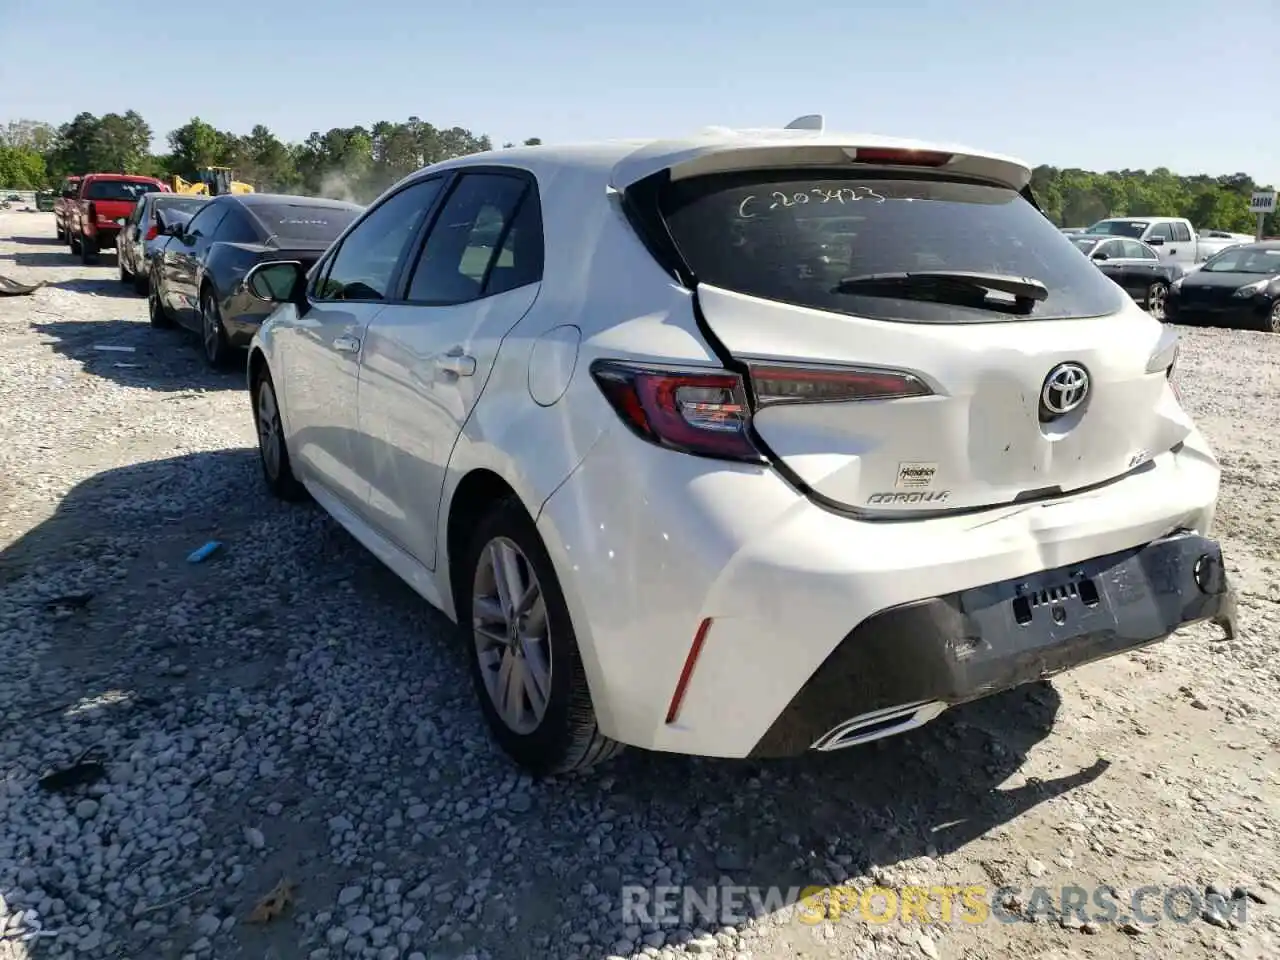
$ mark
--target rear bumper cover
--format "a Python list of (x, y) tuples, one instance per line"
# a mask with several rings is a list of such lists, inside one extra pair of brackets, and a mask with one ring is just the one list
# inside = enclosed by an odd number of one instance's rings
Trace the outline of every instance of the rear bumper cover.
[(970, 701), (1075, 667), (1157, 642), (1186, 624), (1213, 619), (1234, 636), (1235, 597), (1226, 577), (1221, 550), (1217, 542), (1194, 533), (1177, 533), (1148, 544), (1065, 567), (890, 608), (863, 620), (831, 653), (751, 751), (752, 757), (777, 757), (842, 746), (911, 728), (915, 719), (931, 717), (946, 706)]

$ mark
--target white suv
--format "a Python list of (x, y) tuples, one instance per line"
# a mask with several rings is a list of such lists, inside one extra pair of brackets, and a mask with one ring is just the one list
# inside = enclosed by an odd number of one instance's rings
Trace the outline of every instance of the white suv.
[(1035, 207), (1025, 163), (967, 149), (825, 133), (809, 120), (781, 131), (717, 131), (683, 141), (513, 149), (459, 158), (418, 171), (375, 201), (307, 275), (290, 263), (255, 267), (250, 288), (278, 306), (252, 343), (248, 373), (267, 484), (286, 499), (307, 493), (426, 599), (464, 626), (479, 699), (498, 742), (535, 775), (585, 767), (622, 745), (721, 757), (774, 756), (849, 746), (916, 727), (949, 706), (1162, 639), (1184, 624), (1211, 618), (1231, 628), (1232, 597), (1218, 544), (1207, 538), (1219, 489), (1219, 465), (1170, 387), (1177, 341), (1079, 253)]

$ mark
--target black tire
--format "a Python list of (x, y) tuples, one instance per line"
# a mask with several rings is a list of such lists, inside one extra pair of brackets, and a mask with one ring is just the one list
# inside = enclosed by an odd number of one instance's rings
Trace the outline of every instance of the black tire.
[[(509, 498), (499, 503), (477, 526), (465, 556), (455, 561), (454, 574), (457, 613), (468, 655), (475, 692), (493, 737), (512, 760), (537, 778), (588, 768), (618, 755), (624, 746), (600, 734), (569, 611), (549, 557), (531, 518), (518, 501)], [(551, 688), (545, 714), (537, 727), (528, 733), (517, 733), (502, 719), (487, 689), (474, 638), (472, 608), (476, 573), (487, 546), (496, 538), (505, 538), (518, 546), (538, 579), (547, 613), (551, 668)]]
[[(262, 370), (254, 380), (251, 393), (252, 410), (259, 446), (260, 462), (267, 487), (274, 496), (286, 502), (298, 502), (307, 498), (307, 491), (292, 471), (291, 462), (280, 423), (279, 406), (272, 379), (264, 364)], [(271, 408), (274, 412), (274, 440), (278, 445), (277, 451), (278, 455), (274, 460), (268, 456), (267, 445), (269, 438), (264, 433), (262, 419), (262, 391), (270, 391)]]
[(149, 293), (150, 282), (148, 273), (139, 270), (132, 275), (133, 285), (134, 290), (138, 295), (146, 297)]
[(1269, 312), (1263, 323), (1263, 330), (1266, 332), (1280, 334), (1280, 299), (1273, 303)]
[(148, 312), (151, 326), (155, 328), (166, 329), (173, 327), (173, 320), (160, 300), (158, 280), (153, 274), (147, 284)]
[(79, 243), (79, 248), (82, 263), (87, 265), (96, 263), (99, 251), (96, 239), (85, 236), (81, 236)]
[(212, 289), (206, 288), (201, 297), (200, 329), (202, 348), (206, 361), (210, 367), (216, 370), (226, 369), (229, 365), (231, 350)]
[(1167, 316), (1166, 306), (1168, 290), (1168, 285), (1162, 281), (1155, 281), (1148, 288), (1144, 303), (1146, 308), (1151, 315), (1162, 322), (1166, 320)]
[(67, 240), (71, 253), (74, 255), (80, 254), (81, 248), (80, 243), (75, 234), (68, 232), (67, 236)]
[(57, 241), (65, 241), (66, 237), (66, 234), (61, 225), (55, 223), (55, 236)]
[(131, 272), (126, 269), (123, 255), (118, 249), (117, 254), (119, 276), (119, 280), (122, 285), (132, 285), (136, 287), (136, 276)]

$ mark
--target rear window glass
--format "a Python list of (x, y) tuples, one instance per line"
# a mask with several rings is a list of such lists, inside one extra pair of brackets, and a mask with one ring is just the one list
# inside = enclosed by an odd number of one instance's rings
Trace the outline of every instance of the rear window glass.
[(163, 210), (167, 214), (180, 211), (190, 215), (200, 208), (208, 199), (203, 197), (188, 197), (168, 195), (163, 197), (157, 197), (153, 202), (158, 210)]
[(160, 192), (160, 186), (154, 183), (137, 181), (105, 180), (92, 181), (86, 186), (84, 195), (85, 199), (96, 200), (114, 200), (135, 202), (142, 196), (148, 193)]
[(338, 207), (297, 205), (293, 204), (254, 204), (249, 208), (253, 216), (260, 221), (267, 233), (277, 244), (286, 245), (291, 240), (310, 244), (331, 242), (361, 213), (359, 209), (346, 209)]
[[(951, 179), (881, 175), (872, 180), (841, 174), (803, 178), (787, 173), (735, 173), (670, 183), (660, 205), (674, 242), (700, 281), (748, 295), (857, 316), (914, 322), (978, 322), (1025, 317), (1040, 319), (1100, 316), (1118, 311), (1125, 304), (1119, 288), (1092, 265), (1044, 215), (1012, 189)], [(871, 291), (841, 287), (842, 280), (865, 275), (921, 271), (969, 271), (1038, 280), (1049, 292), (1028, 311), (998, 297), (956, 297), (956, 290), (921, 286)]]
[(1101, 221), (1088, 228), (1088, 233), (1128, 237), (1136, 239), (1140, 239), (1147, 230), (1149, 223), (1144, 221)]

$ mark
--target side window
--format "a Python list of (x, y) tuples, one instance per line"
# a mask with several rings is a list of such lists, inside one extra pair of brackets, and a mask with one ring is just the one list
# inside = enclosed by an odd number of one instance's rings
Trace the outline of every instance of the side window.
[(443, 180), (439, 177), (416, 183), (396, 193), (371, 211), (349, 232), (332, 258), (323, 278), (317, 282), (313, 295), (318, 299), (341, 300), (385, 300), (390, 294), (389, 287), (399, 261), (406, 247), (416, 234), (442, 188)]
[(1189, 242), (1192, 238), (1190, 230), (1186, 224), (1178, 222), (1172, 224), (1173, 239), (1177, 242)]
[(1132, 240), (1127, 240), (1124, 242), (1125, 250), (1124, 256), (1131, 259), (1146, 260), (1158, 259), (1152, 250), (1140, 241)]
[(229, 208), (223, 204), (209, 204), (198, 212), (187, 224), (184, 231), (185, 235), (191, 237), (198, 235), (204, 237), (211, 237)]
[[(413, 269), (408, 294), (409, 301), (443, 305), (464, 303), (520, 286), (540, 278), (543, 245), (535, 195), (526, 178), (494, 173), (465, 174), (450, 194), (432, 228)], [(527, 218), (518, 235), (514, 229), (527, 193), (529, 198)]]
[(1171, 226), (1168, 222), (1153, 225), (1148, 238), (1157, 239), (1163, 239), (1167, 242), (1172, 241), (1173, 237)]
[(1105, 253), (1107, 258), (1112, 260), (1125, 257), (1122, 241), (1118, 240), (1110, 240), (1103, 244), (1099, 251)]
[(259, 236), (244, 212), (233, 207), (227, 215), (218, 226), (215, 239), (219, 242), (230, 243), (255, 243), (259, 241)]

